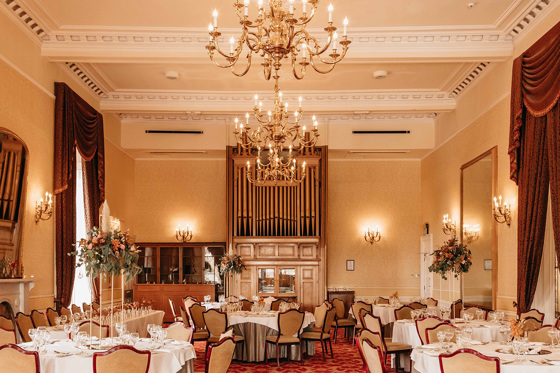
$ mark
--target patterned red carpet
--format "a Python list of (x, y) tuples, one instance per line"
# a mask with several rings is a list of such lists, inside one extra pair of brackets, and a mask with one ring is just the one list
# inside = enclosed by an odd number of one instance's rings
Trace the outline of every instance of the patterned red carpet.
[[(322, 359), (322, 352), (320, 343), (316, 343), (316, 355), (305, 358), (303, 367), (299, 362), (281, 360), (281, 367), (277, 367), (275, 361), (271, 360), (268, 364), (244, 363), (233, 361), (228, 372), (233, 373), (250, 372), (263, 373), (267, 372), (300, 373), (308, 372), (327, 373), (333, 372), (342, 373), (348, 373), (365, 372), (362, 368), (362, 362), (356, 347), (339, 337), (338, 344), (332, 344), (334, 353), (334, 360), (329, 357), (324, 361)], [(195, 346), (197, 357), (194, 364), (196, 373), (204, 372), (204, 343), (196, 341)]]

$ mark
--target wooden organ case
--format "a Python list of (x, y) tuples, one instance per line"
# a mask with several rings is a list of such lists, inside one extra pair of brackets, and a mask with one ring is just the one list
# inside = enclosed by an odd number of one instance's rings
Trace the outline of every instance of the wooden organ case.
[(327, 212), (326, 208), (327, 194), (327, 147), (316, 147), (308, 149), (297, 156), (298, 164), (306, 163), (306, 175), (302, 182), (298, 184), (268, 182), (264, 184), (251, 183), (247, 177), (247, 161), (251, 162), (253, 175), (255, 156), (237, 147), (228, 147), (228, 244), (229, 250), (242, 256), (248, 269), (240, 275), (235, 275), (233, 282), (233, 292), (251, 299), (254, 295), (289, 299), (302, 303), (306, 310), (312, 311), (314, 307), (325, 299), (326, 279), (326, 240), (325, 236)]

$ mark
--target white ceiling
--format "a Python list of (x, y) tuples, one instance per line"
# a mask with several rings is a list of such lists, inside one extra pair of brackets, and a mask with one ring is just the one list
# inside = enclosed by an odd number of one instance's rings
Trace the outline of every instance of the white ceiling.
[[(43, 56), (53, 62), (65, 65), (95, 93), (104, 111), (119, 114), (122, 119), (121, 147), (135, 158), (155, 157), (216, 157), (216, 151), (232, 143), (230, 128), (233, 117), (252, 109), (252, 94), (257, 91), (268, 105), (273, 89), (273, 82), (264, 80), (259, 62), (254, 60), (252, 70), (241, 79), (210, 63), (205, 47), (208, 41), (207, 28), (214, 7), (219, 11), (219, 26), (225, 38), (240, 33), (233, 6), (234, 0), (187, 1), (183, 0), (106, 0), (86, 1), (64, 0), (5, 0), (1, 6), (18, 22), (25, 24), (29, 33), (41, 46)], [(333, 0), (335, 25), (340, 26), (345, 15), (350, 19), (349, 36), (352, 41), (348, 55), (331, 74), (323, 75), (310, 71), (302, 82), (291, 78), (288, 69), (282, 73), (281, 88), (291, 100), (302, 94), (307, 112), (320, 114), (325, 135), (322, 140), (333, 149), (333, 155), (339, 158), (374, 157), (415, 158), (432, 148), (434, 140), (415, 132), (404, 140), (391, 141), (392, 150), (405, 152), (374, 155), (362, 153), (348, 155), (349, 150), (384, 150), (384, 141), (358, 140), (348, 135), (354, 126), (392, 129), (397, 126), (415, 129), (420, 121), (424, 132), (433, 133), (435, 114), (454, 110), (456, 97), (491, 66), (511, 57), (515, 36), (549, 4), (551, 0)], [(138, 128), (189, 128), (209, 126), (203, 139), (162, 141), (145, 135)], [(309, 27), (313, 34), (321, 36), (326, 25), (328, 0), (319, 2), (318, 14)], [(152, 151), (200, 149), (200, 144), (207, 146), (205, 155), (150, 155)], [(375, 70), (387, 70), (387, 78), (379, 80), (372, 78)], [(165, 78), (165, 71), (177, 71), (180, 79), (172, 81)], [(334, 134), (345, 141), (335, 141), (327, 134)], [(143, 144), (141, 149), (129, 144)], [(252, 6), (256, 8), (256, 0), (251, 0)]]

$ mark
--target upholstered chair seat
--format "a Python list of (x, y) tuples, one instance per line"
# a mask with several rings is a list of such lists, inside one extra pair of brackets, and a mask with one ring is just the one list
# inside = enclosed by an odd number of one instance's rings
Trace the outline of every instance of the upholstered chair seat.
[(320, 329), (322, 329), (323, 325), (324, 325), (325, 319), (328, 309), (328, 305), (324, 303), (319, 306), (315, 307), (314, 313), (315, 323), (315, 328)]
[(48, 308), (46, 312), (46, 314), (48, 321), (51, 326), (55, 326), (56, 324), (55, 320), (58, 316), (59, 318), (59, 313), (54, 310), (55, 309), (49, 308)]
[(68, 320), (70, 320), (72, 315), (72, 313), (69, 309), (65, 307), (61, 307), (60, 311), (60, 315), (62, 316), (66, 316)]
[(533, 317), (527, 317), (523, 319), (522, 320), (522, 330), (525, 331), (534, 331), (539, 330), (542, 326), (542, 321), (537, 319)]
[(72, 304), (71, 306), (71, 310), (73, 314), (80, 313), (82, 312), (82, 310), (79, 306)]
[[(107, 338), (109, 335), (109, 326), (107, 325), (102, 325), (100, 329), (100, 324), (94, 321), (86, 320), (88, 321), (82, 321), (79, 325), (78, 332), (86, 332), (89, 337), (90, 333), (90, 329), (93, 336), (100, 338)], [(91, 327), (90, 327), (90, 323), (91, 323)]]
[(398, 320), (408, 320), (412, 319), (411, 313), (414, 309), (409, 306), (405, 305), (401, 307), (395, 310), (394, 309), (395, 319)]

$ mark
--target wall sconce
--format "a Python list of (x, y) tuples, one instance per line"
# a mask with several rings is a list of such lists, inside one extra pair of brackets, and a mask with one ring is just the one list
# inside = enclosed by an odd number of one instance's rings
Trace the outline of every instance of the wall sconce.
[(175, 236), (178, 241), (187, 242), (191, 240), (193, 236), (193, 233), (191, 229), (187, 226), (183, 228), (179, 225), (176, 230), (176, 232)]
[(375, 243), (380, 241), (381, 237), (379, 226), (378, 225), (374, 231), (371, 230), (369, 226), (365, 232), (364, 237), (365, 241), (370, 243), (371, 244)]
[(499, 196), (499, 200), (494, 196), (494, 203), (493, 216), (495, 220), (499, 223), (506, 223), (509, 228), (511, 225), (511, 216), (510, 205), (504, 201), (502, 205), (502, 196)]
[(463, 238), (465, 239), (467, 243), (471, 243), (479, 239), (480, 226), (478, 225), (471, 226), (469, 225), (463, 225)]
[(35, 222), (37, 223), (41, 220), (47, 220), (51, 218), (53, 213), (52, 204), (52, 195), (47, 192), (45, 194), (45, 199), (41, 198), (40, 201), (36, 201), (35, 218)]
[(450, 219), (448, 214), (447, 214), (443, 216), (442, 228), (444, 233), (444, 234), (449, 235), (456, 236), (456, 223)]

